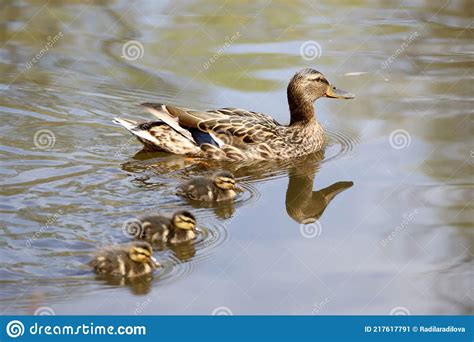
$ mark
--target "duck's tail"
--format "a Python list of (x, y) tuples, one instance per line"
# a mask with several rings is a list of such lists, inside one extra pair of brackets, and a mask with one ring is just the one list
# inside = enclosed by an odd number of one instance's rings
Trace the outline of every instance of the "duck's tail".
[(114, 118), (113, 121), (115, 123), (120, 125), (124, 127), (128, 130), (130, 131), (136, 127), (138, 123), (136, 121), (125, 119), (118, 118)]
[(139, 123), (132, 120), (118, 118), (114, 118), (113, 122), (122, 126), (128, 130), (132, 134), (144, 145), (147, 150), (162, 151), (178, 154), (198, 154), (200, 151), (199, 147), (181, 134), (177, 132), (165, 122), (161, 121), (154, 121)]

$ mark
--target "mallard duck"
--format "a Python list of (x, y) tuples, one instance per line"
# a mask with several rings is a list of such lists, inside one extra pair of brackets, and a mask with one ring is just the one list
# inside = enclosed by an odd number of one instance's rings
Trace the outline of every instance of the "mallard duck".
[(152, 255), (153, 250), (150, 244), (146, 242), (141, 241), (129, 244), (110, 246), (98, 252), (96, 256), (90, 261), (89, 265), (94, 268), (95, 272), (102, 275), (107, 275), (125, 277), (129, 278), (136, 277), (152, 273), (160, 265)]
[(221, 201), (233, 199), (237, 194), (238, 188), (237, 190), (235, 179), (232, 173), (225, 171), (221, 171), (215, 173), (209, 177), (197, 177), (192, 179), (179, 187), (177, 193), (178, 195), (192, 199), (192, 200), (208, 202)]
[(306, 155), (322, 149), (324, 145), (324, 131), (315, 116), (313, 101), (323, 97), (342, 99), (352, 99), (354, 95), (331, 85), (323, 74), (313, 69), (305, 69), (297, 72), (290, 81), (287, 90), (290, 115), (290, 125), (282, 125), (269, 115), (235, 108), (225, 108), (207, 111), (198, 111), (157, 103), (142, 103), (144, 107), (160, 120), (140, 123), (130, 120), (116, 118), (114, 122), (122, 125), (134, 135), (144, 144), (145, 149), (163, 151), (171, 153), (223, 160), (267, 159), (286, 159)]
[(192, 214), (186, 211), (178, 211), (171, 218), (161, 215), (150, 215), (139, 218), (142, 228), (138, 238), (153, 243), (167, 243), (174, 244), (189, 241), (196, 237), (196, 219)]

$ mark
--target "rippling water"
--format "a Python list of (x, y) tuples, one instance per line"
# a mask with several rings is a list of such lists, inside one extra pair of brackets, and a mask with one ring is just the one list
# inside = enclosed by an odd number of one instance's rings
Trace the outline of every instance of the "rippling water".
[[(3, 313), (30, 313), (45, 305), (58, 314), (134, 314), (211, 314), (215, 308), (224, 307), (236, 314), (386, 314), (400, 310), (414, 314), (458, 314), (473, 313), (472, 111), (473, 30), (471, 1), (377, 3), (369, 1), (340, 3), (303, 1), (248, 4), (231, 0), (220, 6), (206, 0), (181, 3), (146, 1), (132, 6), (126, 1), (79, 4), (74, 2), (38, 4), (29, 0), (4, 4), (0, 53), (1, 175), (0, 303)], [(140, 144), (111, 121), (114, 116), (150, 120), (138, 103), (152, 100), (197, 109), (240, 107), (269, 113), (280, 122), (287, 122), (286, 83), (296, 70), (309, 66), (324, 72), (330, 82), (357, 95), (353, 101), (318, 100), (317, 117), (326, 128), (329, 143), (324, 152), (288, 162), (233, 163), (201, 162), (162, 153), (140, 153)], [(129, 241), (122, 224), (140, 215), (156, 211), (170, 213), (180, 207), (195, 212), (200, 232), (196, 242), (156, 253), (164, 267), (152, 277), (130, 281), (98, 279), (84, 265), (99, 246)], [(245, 190), (234, 203), (213, 207), (199, 206), (176, 197), (174, 191), (183, 180), (221, 168), (232, 170)]]

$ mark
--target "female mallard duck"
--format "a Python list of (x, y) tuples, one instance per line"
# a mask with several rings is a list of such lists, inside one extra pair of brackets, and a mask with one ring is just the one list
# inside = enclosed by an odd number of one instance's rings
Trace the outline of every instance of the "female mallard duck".
[(354, 95), (338, 89), (330, 84), (322, 73), (312, 69), (305, 69), (296, 73), (291, 79), (287, 89), (287, 94), (290, 112), (290, 125), (282, 125), (266, 114), (234, 108), (226, 108), (208, 111), (197, 111), (155, 103), (147, 103), (141, 104), (160, 120), (142, 123), (116, 118), (115, 122), (122, 125), (133, 134), (144, 144), (146, 149), (163, 151), (172, 153), (211, 158), (221, 160), (268, 159), (285, 159), (302, 156), (322, 149), (324, 145), (324, 130), (315, 118), (313, 102), (319, 98), (324, 97), (343, 99), (352, 99)]
[(150, 244), (146, 242), (136, 242), (125, 245), (117, 245), (106, 248), (98, 252), (97, 254), (89, 264), (98, 274), (125, 277), (130, 278), (152, 273), (160, 265), (152, 255), (153, 250)]
[(153, 243), (169, 243), (174, 244), (189, 241), (196, 237), (196, 219), (192, 214), (186, 211), (178, 211), (171, 218), (160, 215), (150, 215), (139, 218), (142, 227), (138, 238)]
[(192, 200), (208, 202), (221, 201), (233, 199), (237, 194), (238, 188), (237, 190), (235, 179), (232, 173), (225, 171), (221, 171), (214, 174), (210, 177), (197, 177), (187, 182), (180, 186), (177, 192), (178, 195), (192, 199)]

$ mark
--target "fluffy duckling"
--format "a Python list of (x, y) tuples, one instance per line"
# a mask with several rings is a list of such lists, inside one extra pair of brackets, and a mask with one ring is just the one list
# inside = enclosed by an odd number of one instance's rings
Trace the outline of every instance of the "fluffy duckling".
[(237, 189), (235, 179), (232, 173), (225, 171), (220, 171), (209, 177), (197, 177), (180, 186), (177, 192), (178, 195), (194, 200), (207, 202), (222, 201), (232, 199), (237, 195), (238, 187)]
[(119, 276), (129, 278), (136, 277), (152, 273), (160, 265), (152, 255), (153, 250), (150, 244), (146, 242), (136, 242), (131, 244), (110, 246), (97, 253), (97, 254), (89, 264), (94, 269), (96, 273), (103, 275)]
[(196, 219), (192, 214), (186, 211), (178, 211), (171, 218), (160, 215), (153, 215), (141, 217), (140, 220), (142, 227), (140, 234), (137, 238), (153, 243), (168, 243), (175, 244), (193, 240), (196, 236)]

